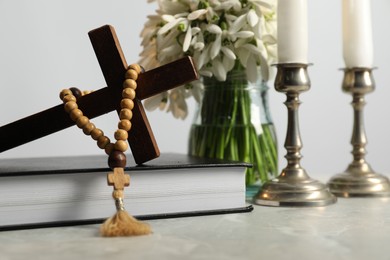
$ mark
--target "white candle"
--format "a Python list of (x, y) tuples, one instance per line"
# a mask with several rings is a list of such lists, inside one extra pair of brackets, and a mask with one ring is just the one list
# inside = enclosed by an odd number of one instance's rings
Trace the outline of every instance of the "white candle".
[(307, 11), (307, 0), (279, 0), (277, 10), (277, 32), (278, 54), (278, 63), (308, 63), (308, 34)]
[(342, 9), (343, 39), (343, 53), (345, 64), (347, 68), (358, 67), (364, 67), (373, 68), (373, 45), (372, 34), (371, 13), (370, 0), (342, 0)]

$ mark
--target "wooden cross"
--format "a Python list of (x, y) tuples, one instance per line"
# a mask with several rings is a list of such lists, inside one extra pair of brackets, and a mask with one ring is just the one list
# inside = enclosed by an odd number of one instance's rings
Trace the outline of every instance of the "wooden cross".
[(114, 168), (112, 172), (107, 175), (107, 181), (108, 185), (113, 186), (114, 186), (114, 189), (119, 190), (123, 190), (125, 186), (126, 187), (130, 185), (130, 175), (124, 173), (124, 169), (122, 168)]
[[(171, 63), (146, 72), (139, 75), (137, 82), (137, 86), (135, 104), (133, 111), (132, 128), (129, 132), (128, 140), (136, 163), (140, 164), (158, 157), (160, 153), (152, 131), (142, 105), (141, 100), (152, 96), (162, 92), (198, 79), (198, 75), (192, 60), (189, 56)], [(127, 67), (127, 64), (125, 59), (114, 29), (112, 26), (107, 25), (91, 31), (90, 30), (89, 36), (107, 84), (107, 87), (95, 91), (78, 99), (78, 106), (88, 118), (93, 118), (115, 110), (120, 111), (120, 104), (122, 89), (122, 85)], [(7, 150), (75, 125), (64, 110), (62, 104), (41, 112), (0, 127), (0, 153)]]

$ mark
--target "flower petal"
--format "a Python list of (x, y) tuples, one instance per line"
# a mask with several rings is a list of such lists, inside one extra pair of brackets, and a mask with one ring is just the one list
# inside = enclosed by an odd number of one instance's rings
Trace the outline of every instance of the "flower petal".
[(239, 31), (244, 26), (246, 22), (246, 18), (247, 14), (244, 14), (242, 15), (236, 19), (232, 25), (229, 30), (230, 33), (233, 34)]
[(206, 30), (210, 32), (210, 33), (217, 34), (222, 34), (222, 29), (218, 26), (214, 24), (209, 24), (208, 26), (207, 24)]
[(190, 13), (187, 17), (187, 19), (191, 21), (194, 20), (198, 19), (203, 15), (207, 13), (207, 9), (200, 9), (195, 11), (194, 11)]
[[(165, 108), (166, 102), (163, 101), (166, 100), (166, 93), (160, 93), (160, 94), (153, 96), (149, 98), (144, 101), (144, 105), (147, 110), (152, 111), (158, 108), (163, 109)], [(162, 104), (164, 105), (161, 105)]]
[(257, 24), (259, 20), (259, 16), (256, 14), (255, 10), (251, 9), (252, 10), (249, 10), (247, 17), (247, 21), (250, 26), (253, 27)]
[(254, 33), (251, 31), (240, 31), (234, 34), (237, 38), (249, 38), (254, 36)]
[(179, 24), (180, 22), (186, 20), (183, 18), (178, 18), (180, 19), (176, 19), (169, 22), (162, 27), (158, 32), (159, 35), (164, 34)]
[(216, 37), (215, 41), (212, 43), (210, 51), (210, 58), (213, 59), (220, 53), (221, 47), (221, 36), (219, 33)]
[(226, 79), (226, 75), (227, 73), (223, 65), (220, 61), (219, 59), (214, 59), (212, 62), (212, 66), (213, 74), (216, 78), (217, 80), (221, 81), (225, 81)]
[(184, 52), (188, 51), (191, 41), (192, 37), (192, 33), (191, 26), (190, 24), (189, 26), (186, 33), (183, 44), (183, 52)]
[(236, 56), (232, 50), (225, 46), (224, 46), (220, 48), (222, 49), (221, 50), (224, 54), (226, 56), (233, 60), (237, 59), (236, 58)]

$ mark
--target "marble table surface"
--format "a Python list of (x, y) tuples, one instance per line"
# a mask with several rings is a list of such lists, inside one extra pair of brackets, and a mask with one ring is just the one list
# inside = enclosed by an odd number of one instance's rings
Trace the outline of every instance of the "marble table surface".
[(153, 234), (148, 236), (121, 238), (103, 238), (98, 235), (98, 225), (89, 225), (0, 232), (0, 260), (19, 259), (73, 259), (187, 259), (355, 259), (390, 259), (390, 199), (352, 198), (350, 199), (339, 199), (337, 203), (331, 206), (315, 208), (282, 208), (255, 206), (253, 212), (249, 213), (180, 218), (148, 221), (153, 229)]

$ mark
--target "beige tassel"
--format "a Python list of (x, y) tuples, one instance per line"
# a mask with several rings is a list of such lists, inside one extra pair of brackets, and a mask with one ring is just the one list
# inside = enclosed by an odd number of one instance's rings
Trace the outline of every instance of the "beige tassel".
[[(128, 186), (129, 178), (118, 178), (116, 177), (129, 176), (123, 174), (123, 169), (114, 168), (114, 173), (108, 175), (108, 184), (114, 183), (114, 190), (112, 195), (115, 200), (116, 207), (117, 211), (115, 215), (105, 221), (102, 225), (100, 229), (100, 234), (105, 237), (126, 236), (131, 236), (146, 235), (152, 233), (150, 226), (146, 223), (139, 221), (129, 214), (124, 208), (123, 197), (124, 199), (123, 187)], [(127, 179), (122, 183), (118, 185), (118, 180), (122, 180)]]
[(115, 215), (105, 221), (100, 228), (100, 232), (102, 236), (106, 237), (127, 236), (131, 236), (146, 235), (151, 233), (151, 229), (149, 225), (145, 223), (141, 222), (137, 220), (133, 217), (128, 214), (126, 210), (119, 210)]

